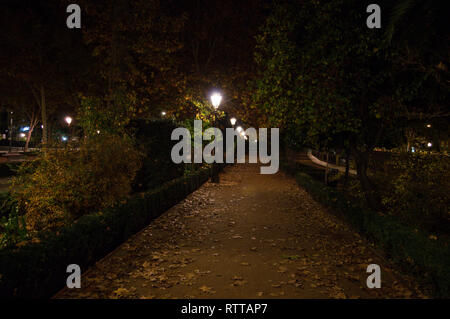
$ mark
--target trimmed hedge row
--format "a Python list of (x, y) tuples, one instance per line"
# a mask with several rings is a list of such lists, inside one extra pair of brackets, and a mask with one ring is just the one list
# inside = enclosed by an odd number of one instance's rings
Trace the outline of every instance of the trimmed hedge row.
[(81, 267), (82, 271), (104, 256), (132, 235), (140, 230), (165, 211), (180, 201), (207, 181), (210, 175), (210, 168), (204, 167), (193, 173), (165, 183), (159, 188), (137, 195), (125, 202), (110, 208), (101, 213), (83, 216), (72, 225), (64, 229), (58, 234), (49, 234), (38, 242), (30, 243), (18, 248), (14, 247), (0, 250), (0, 296), (12, 298), (45, 298), (51, 296), (64, 286), (68, 275), (65, 270), (69, 264), (77, 264)]
[[(363, 209), (360, 205), (349, 200), (340, 192), (313, 179), (310, 175), (297, 171), (295, 175), (298, 184), (307, 190), (314, 199), (336, 212), (358, 231), (371, 241), (380, 246), (393, 261), (401, 265), (404, 269), (420, 278), (424, 283), (429, 284), (433, 288), (435, 296), (446, 298), (450, 297), (450, 251), (447, 243), (438, 239), (435, 240), (420, 232), (400, 223), (393, 218)], [(287, 173), (293, 173), (292, 166)]]

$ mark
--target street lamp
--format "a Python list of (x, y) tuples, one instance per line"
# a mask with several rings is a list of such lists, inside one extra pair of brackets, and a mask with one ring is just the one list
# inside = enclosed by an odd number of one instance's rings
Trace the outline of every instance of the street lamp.
[(238, 126), (236, 129), (237, 132), (240, 133), (243, 131), (243, 130), (241, 126)]
[(218, 93), (214, 93), (211, 97), (211, 101), (213, 106), (215, 110), (217, 110), (221, 102), (222, 98), (222, 96)]
[(432, 143), (430, 142), (428, 142), (427, 146), (430, 147), (432, 147)]
[(65, 120), (67, 123), (69, 127), (72, 121), (72, 118), (70, 116), (66, 116), (68, 117), (65, 117)]
[[(211, 102), (214, 108), (214, 127), (217, 127), (217, 110), (221, 102), (222, 98), (221, 94), (217, 93), (215, 93), (211, 95)], [(220, 181), (217, 166), (214, 159), (212, 166), (212, 171), (211, 182), (214, 183), (219, 183)], [(216, 135), (215, 138), (217, 138)], [(215, 148), (214, 151), (215, 153)]]
[(73, 134), (70, 133), (72, 133), (71, 131), (70, 124), (71, 124), (73, 119), (69, 116), (66, 116), (64, 120), (66, 120), (64, 121), (68, 124), (69, 130), (69, 134), (68, 132), (69, 137), (65, 137), (65, 140), (63, 137), (63, 141), (66, 141), (70, 139), (68, 138), (72, 138)]
[(166, 113), (165, 111), (162, 111), (161, 114), (163, 117), (167, 114)]
[(235, 119), (237, 118), (232, 117), (231, 119), (230, 117), (230, 122), (233, 127), (235, 125), (237, 120)]

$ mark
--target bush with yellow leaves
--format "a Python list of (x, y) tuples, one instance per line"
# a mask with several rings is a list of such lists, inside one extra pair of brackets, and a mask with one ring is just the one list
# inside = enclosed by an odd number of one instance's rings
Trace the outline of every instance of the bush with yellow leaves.
[(128, 138), (115, 135), (102, 134), (85, 139), (79, 147), (71, 149), (46, 150), (34, 161), (24, 164), (20, 170), (18, 176), (13, 179), (11, 190), (13, 198), (17, 199), (19, 209), (24, 212), (28, 231), (54, 230), (71, 222), (83, 215), (97, 212), (129, 196), (131, 189), (131, 184), (141, 164), (141, 155)]

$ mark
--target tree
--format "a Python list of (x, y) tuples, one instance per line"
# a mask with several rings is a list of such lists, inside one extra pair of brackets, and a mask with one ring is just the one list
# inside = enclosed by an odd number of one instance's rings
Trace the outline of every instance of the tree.
[[(359, 180), (369, 205), (375, 209), (379, 209), (379, 204), (373, 184), (367, 173), (369, 158), (374, 147), (385, 144), (395, 131), (404, 128), (408, 113), (424, 112), (426, 108), (437, 108), (448, 95), (419, 96), (437, 88), (436, 84), (404, 68), (399, 68), (396, 64), (401, 55), (399, 48), (386, 45), (384, 31), (366, 28), (366, 4), (355, 1), (311, 1), (277, 5), (258, 36), (258, 45), (255, 58), (262, 69), (257, 85), (255, 97), (261, 108), (268, 116), (268, 124), (278, 126), (290, 135), (300, 139), (300, 143), (324, 148), (337, 147), (349, 149), (355, 160)], [(441, 103), (418, 104), (424, 99), (428, 101), (439, 100)]]
[[(39, 114), (40, 111), (39, 106), (34, 100), (29, 90), (25, 87), (21, 87), (20, 83), (16, 83), (16, 85), (13, 90), (9, 92), (11, 98), (13, 98), (12, 105), (14, 105), (14, 113), (20, 117), (25, 119), (28, 123), (28, 128), (24, 150), (26, 153), (28, 150), (29, 144), (34, 130), (38, 124), (40, 119)], [(14, 92), (14, 94), (10, 93)]]
[(82, 30), (84, 40), (92, 54), (95, 66), (92, 70), (92, 78), (91, 85), (81, 95), (84, 104), (82, 113), (86, 114), (86, 108), (90, 108), (88, 113), (97, 118), (101, 117), (105, 120), (98, 123), (100, 130), (107, 130), (112, 128), (121, 129), (131, 120), (140, 117), (150, 117), (160, 113), (162, 108), (175, 103), (180, 100), (183, 89), (183, 79), (179, 74), (176, 56), (181, 47), (178, 34), (183, 26), (184, 20), (183, 15), (175, 14), (169, 11), (170, 2), (135, 0), (130, 1), (120, 0), (112, 1), (83, 1), (79, 3), (84, 12), (85, 26)]
[(40, 110), (40, 120), (43, 126), (42, 142), (46, 146), (49, 140), (48, 133), (50, 124), (48, 120), (62, 107), (74, 108), (74, 97), (79, 87), (74, 85), (84, 72), (85, 51), (81, 41), (80, 33), (69, 32), (65, 25), (65, 15), (60, 13), (65, 11), (62, 1), (7, 1), (2, 7), (4, 16), (9, 16), (8, 21), (2, 19), (1, 26), (3, 31), (1, 36), (2, 48), (0, 59), (3, 81), (13, 83), (21, 87), (26, 87), (36, 104), (35, 109), (29, 114), (34, 118), (36, 109)]
[(255, 43), (254, 35), (266, 15), (264, 1), (255, 0), (247, 1), (223, 1), (189, 0), (180, 5), (178, 10), (185, 12), (187, 18), (182, 34), (183, 47), (180, 53), (181, 62), (180, 66), (186, 80), (185, 103), (180, 103), (174, 111), (178, 119), (187, 113), (184, 109), (191, 110), (193, 106), (197, 106), (197, 113), (202, 113), (202, 109), (206, 109), (209, 104), (209, 97), (212, 91), (220, 90), (224, 98), (221, 107), (229, 113), (241, 119), (255, 120), (255, 112), (245, 107), (249, 99), (252, 88), (247, 83), (256, 73), (256, 67), (252, 55)]

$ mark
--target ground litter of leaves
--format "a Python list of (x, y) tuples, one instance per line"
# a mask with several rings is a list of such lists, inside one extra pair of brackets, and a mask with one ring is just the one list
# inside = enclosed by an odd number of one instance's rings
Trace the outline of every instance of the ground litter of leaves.
[[(226, 168), (221, 175), (220, 184), (207, 183), (154, 221), (88, 270), (82, 270), (81, 289), (63, 289), (54, 298), (300, 298), (426, 298), (414, 284), (414, 279), (398, 271), (375, 249), (355, 232), (311, 198), (309, 194), (297, 185), (294, 179), (281, 173), (270, 175), (260, 175), (258, 164), (238, 164)], [(381, 289), (370, 289), (366, 287), (367, 266), (374, 263), (381, 266)]]

